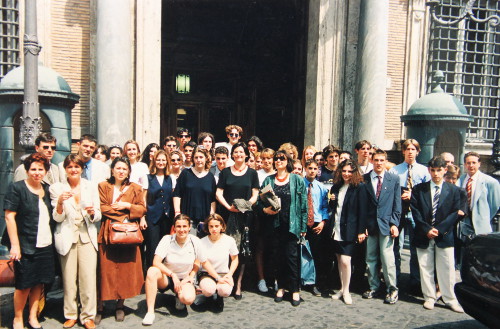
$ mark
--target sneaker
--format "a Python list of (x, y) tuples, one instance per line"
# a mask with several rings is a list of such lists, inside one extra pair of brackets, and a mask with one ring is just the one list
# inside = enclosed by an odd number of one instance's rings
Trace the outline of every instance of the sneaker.
[(186, 307), (186, 305), (180, 302), (179, 298), (177, 296), (175, 299), (175, 306), (176, 310), (180, 311), (185, 309)]
[(398, 290), (394, 290), (396, 289), (392, 290), (387, 294), (385, 298), (384, 303), (389, 304), (395, 304), (398, 300)]
[(428, 310), (433, 310), (434, 308), (435, 303), (433, 299), (429, 299), (424, 302), (423, 307)]
[(462, 307), (457, 303), (449, 303), (451, 304), (446, 304), (446, 307), (450, 308), (453, 311), (459, 313), (464, 313), (464, 311)]
[(382, 291), (380, 289), (374, 290), (370, 290), (372, 289), (365, 291), (362, 296), (362, 298), (366, 299), (370, 299), (381, 296), (382, 295)]
[(339, 290), (336, 294), (332, 295), (331, 299), (332, 298), (334, 300), (338, 300), (342, 297), (343, 293), (343, 292)]
[(260, 279), (262, 280), (259, 280), (258, 285), (258, 290), (262, 293), (267, 293), (268, 291), (267, 284), (266, 286), (266, 281), (264, 279)]
[(347, 294), (343, 294), (343, 300), (346, 305), (351, 305), (352, 303), (352, 298), (350, 294), (348, 292)]
[(142, 324), (144, 326), (148, 326), (152, 325), (155, 319), (155, 315), (154, 312), (150, 313), (148, 312), (143, 319)]

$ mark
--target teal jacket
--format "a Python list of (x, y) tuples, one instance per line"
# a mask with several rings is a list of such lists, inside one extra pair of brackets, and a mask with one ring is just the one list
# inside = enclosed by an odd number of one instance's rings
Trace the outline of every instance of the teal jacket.
[[(299, 238), (301, 233), (307, 231), (307, 190), (303, 178), (295, 174), (290, 174), (289, 182), (290, 182), (291, 201), (290, 210), (290, 232)], [(262, 212), (265, 206), (259, 198), (257, 205), (258, 209), (263, 216), (265, 222), (272, 223), (274, 229), (279, 226), (279, 220), (278, 215), (268, 215)], [(273, 189), (275, 188), (275, 175), (271, 175), (266, 177), (262, 185), (262, 188), (270, 184)]]

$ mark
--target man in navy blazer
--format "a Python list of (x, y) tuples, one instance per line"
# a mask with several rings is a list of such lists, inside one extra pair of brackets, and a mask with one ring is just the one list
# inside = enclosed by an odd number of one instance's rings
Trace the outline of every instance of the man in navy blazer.
[(363, 298), (372, 298), (382, 294), (380, 287), (380, 280), (378, 276), (378, 260), (381, 260), (385, 282), (387, 287), (387, 294), (385, 298), (385, 303), (394, 304), (398, 301), (398, 290), (396, 280), (396, 269), (393, 249), (394, 239), (399, 233), (398, 229), (401, 213), (401, 202), (399, 177), (386, 171), (387, 153), (382, 150), (375, 150), (373, 157), (373, 171), (364, 175), (366, 184), (365, 193), (360, 193), (360, 223), (358, 231), (358, 239), (361, 244), (367, 236), (367, 243), (366, 262), (368, 266), (368, 277), (370, 289), (363, 294)]
[(415, 223), (415, 232), (414, 243), (416, 247), (419, 264), (421, 286), (424, 299), (424, 308), (432, 310), (437, 299), (435, 282), (434, 277), (436, 272), (443, 300), (447, 306), (456, 312), (463, 314), (463, 310), (459, 304), (454, 292), (455, 278), (454, 249), (454, 226), (458, 219), (458, 213), (460, 209), (460, 188), (443, 180), (444, 176), (447, 171), (446, 162), (441, 156), (435, 156), (428, 162), (428, 169), (431, 176), (431, 181), (416, 185), (412, 192), (410, 205)]

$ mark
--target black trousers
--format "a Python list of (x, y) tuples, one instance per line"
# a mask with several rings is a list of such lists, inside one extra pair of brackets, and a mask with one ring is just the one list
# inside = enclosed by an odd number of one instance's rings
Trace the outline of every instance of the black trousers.
[(274, 263), (276, 266), (276, 277), (279, 289), (286, 289), (293, 293), (294, 292), (299, 292), (300, 286), (300, 264), (298, 239), (295, 235), (286, 230), (276, 228), (274, 233), (275, 233), (273, 241), (274, 243), (273, 249), (274, 253)]
[(326, 284), (328, 270), (331, 264), (329, 261), (332, 260), (332, 255), (328, 255), (328, 253), (333, 254), (333, 250), (328, 248), (327, 233), (326, 224), (325, 226), (320, 234), (313, 233), (313, 229), (320, 223), (314, 223), (312, 227), (307, 227), (307, 233), (306, 238), (309, 242), (310, 247), (314, 262), (316, 273), (316, 286), (320, 287), (324, 287)]
[(152, 266), (153, 260), (155, 253), (156, 248), (164, 235), (169, 234), (167, 230), (169, 220), (167, 216), (163, 216), (156, 224), (148, 221), (147, 223), (148, 227), (144, 232), (143, 230), (145, 253), (144, 251), (143, 264), (144, 262), (143, 268), (147, 269)]

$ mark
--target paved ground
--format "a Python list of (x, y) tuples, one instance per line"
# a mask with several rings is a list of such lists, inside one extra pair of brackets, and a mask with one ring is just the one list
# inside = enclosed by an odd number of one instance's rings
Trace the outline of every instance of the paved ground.
[[(438, 304), (432, 312), (422, 308), (423, 299), (407, 295), (404, 285), (408, 270), (408, 256), (405, 252), (403, 266), (404, 275), (400, 287), (400, 301), (395, 305), (384, 305), (382, 299), (366, 300), (362, 299), (359, 293), (353, 293), (353, 305), (347, 306), (343, 302), (321, 297), (315, 297), (307, 292), (302, 292), (303, 303), (298, 307), (293, 307), (288, 300), (276, 305), (271, 296), (262, 295), (252, 291), (244, 291), (242, 300), (238, 301), (232, 298), (226, 298), (224, 312), (216, 313), (204, 306), (196, 306), (188, 307), (186, 312), (175, 311), (173, 294), (169, 293), (157, 296), (156, 320), (152, 328), (219, 328), (358, 328), (457, 328), (486, 328), (466, 314), (457, 314)], [(112, 302), (106, 305), (104, 318), (99, 328), (140, 328), (142, 319), (146, 311), (145, 296), (141, 295), (126, 301), (126, 317), (123, 323), (115, 323)], [(62, 313), (62, 294), (57, 292), (50, 295), (43, 325), (45, 329), (61, 328), (64, 321)], [(12, 305), (6, 304), (2, 305), (0, 326), (9, 327), (12, 320)]]

